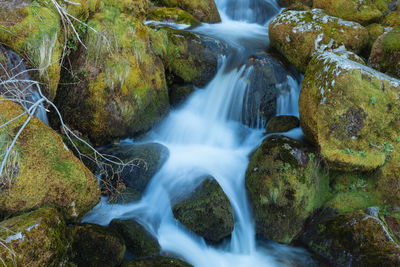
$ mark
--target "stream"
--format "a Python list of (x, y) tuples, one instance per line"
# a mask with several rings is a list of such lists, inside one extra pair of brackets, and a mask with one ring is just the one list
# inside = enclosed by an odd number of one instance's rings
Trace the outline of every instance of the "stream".
[[(314, 265), (310, 255), (303, 249), (257, 239), (253, 217), (245, 186), (245, 175), (250, 153), (260, 145), (265, 135), (265, 122), (259, 114), (248, 123), (243, 115), (248, 107), (246, 101), (249, 93), (247, 80), (254, 68), (246, 66), (251, 54), (268, 49), (268, 22), (281, 10), (275, 0), (215, 0), (221, 15), (222, 22), (217, 24), (204, 24), (188, 30), (222, 40), (232, 47), (227, 55), (221, 55), (218, 72), (211, 82), (204, 89), (197, 89), (182, 105), (175, 109), (156, 127), (148, 134), (150, 141), (159, 143), (169, 148), (169, 158), (149, 183), (140, 201), (122, 205), (118, 204), (110, 205), (104, 196), (101, 202), (90, 212), (86, 215), (82, 221), (106, 225), (114, 218), (134, 219), (139, 222), (157, 238), (163, 254), (180, 258), (195, 266), (310, 266)], [(234, 214), (235, 225), (231, 237), (218, 245), (212, 245), (188, 230), (174, 218), (171, 208), (176, 200), (202, 182), (200, 177), (213, 176), (229, 198)], [(298, 97), (300, 89), (300, 78), (288, 72), (284, 90), (276, 101), (276, 115), (298, 115)], [(302, 138), (301, 128), (297, 128), (286, 135), (295, 138)]]

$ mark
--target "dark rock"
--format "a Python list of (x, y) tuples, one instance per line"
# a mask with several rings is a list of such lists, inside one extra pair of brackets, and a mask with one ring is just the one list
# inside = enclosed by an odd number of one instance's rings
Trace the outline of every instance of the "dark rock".
[(118, 266), (122, 263), (126, 248), (123, 239), (114, 231), (108, 228), (93, 224), (81, 224), (83, 225), (72, 226), (71, 230), (71, 234), (73, 238), (72, 249), (71, 262), (77, 266), (109, 267)]
[(291, 130), (300, 126), (300, 122), (298, 118), (294, 116), (277, 116), (268, 121), (266, 128), (266, 132), (267, 134), (272, 133), (277, 133), (286, 132)]
[(123, 263), (122, 267), (188, 267), (193, 266), (175, 258), (166, 257), (158, 256), (159, 257), (155, 257), (146, 259), (135, 260), (129, 261)]
[(176, 85), (178, 86), (174, 86), (170, 89), (169, 94), (170, 104), (175, 107), (182, 103), (194, 90), (193, 86), (185, 85), (186, 86), (182, 86)]
[(215, 179), (206, 179), (201, 185), (197, 187), (189, 197), (184, 199), (173, 206), (173, 212), (175, 217), (190, 230), (210, 241), (217, 242), (230, 235), (233, 230), (234, 225), (233, 212), (228, 198)]
[(160, 251), (160, 247), (156, 239), (141, 225), (133, 220), (121, 220), (115, 219), (110, 222), (109, 228), (113, 229), (121, 235), (125, 241), (126, 246), (128, 251), (132, 253), (136, 257), (147, 257), (157, 255)]
[(300, 239), (315, 253), (329, 261), (332, 266), (400, 266), (400, 248), (397, 242), (393, 238), (390, 230), (383, 219), (378, 215), (373, 213), (369, 214), (361, 211), (356, 211), (343, 214), (336, 214), (330, 210), (314, 218), (306, 231), (302, 234)]

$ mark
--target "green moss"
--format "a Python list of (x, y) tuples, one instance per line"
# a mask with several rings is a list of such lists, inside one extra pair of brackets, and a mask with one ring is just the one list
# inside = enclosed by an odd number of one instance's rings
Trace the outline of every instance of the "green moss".
[(88, 31), (85, 39), (88, 49), (76, 51), (79, 56), (72, 54), (72, 72), (76, 77), (66, 74), (64, 83), (77, 82), (77, 86), (73, 88), (69, 86), (62, 87), (56, 101), (68, 123), (83, 132), (88, 134), (91, 140), (97, 145), (109, 142), (113, 139), (146, 131), (168, 111), (168, 98), (163, 65), (160, 59), (151, 49), (153, 42), (158, 54), (163, 53), (162, 40), (163, 32), (159, 32), (161, 38), (157, 38), (158, 33), (148, 28), (123, 8), (111, 1), (111, 3), (104, 3), (100, 12), (95, 14), (87, 23), (98, 32), (102, 32), (104, 36), (97, 34), (93, 31)]
[(400, 9), (389, 13), (384, 19), (382, 24), (385, 26), (392, 27), (400, 26)]
[(367, 0), (363, 1), (353, 0), (341, 0), (337, 1), (327, 0), (313, 0), (313, 8), (320, 8), (325, 10), (331, 15), (336, 16), (342, 18), (346, 20), (355, 21), (360, 23), (364, 25), (367, 25), (374, 22), (378, 22), (388, 10), (388, 4), (392, 1), (388, 0)]
[(190, 230), (210, 241), (217, 242), (230, 235), (234, 227), (233, 212), (228, 198), (219, 185), (212, 177), (211, 179), (207, 179), (197, 188), (195, 190), (189, 198), (179, 202), (172, 208), (174, 216), (177, 219)]
[(286, 132), (292, 129), (296, 128), (300, 126), (299, 120), (297, 117), (293, 116), (277, 116), (268, 121), (268, 122), (266, 126), (266, 133), (275, 133)]
[(153, 20), (160, 21), (170, 21), (181, 24), (194, 25), (196, 25), (200, 23), (200, 22), (187, 12), (177, 8), (154, 8), (149, 15), (148, 18)]
[(366, 29), (357, 23), (348, 22), (344, 23), (337, 18), (329, 16), (322, 10), (316, 9), (308, 11), (287, 11), (277, 16), (269, 25), (269, 34), (272, 47), (276, 49), (285, 56), (288, 61), (301, 71), (305, 71), (308, 63), (312, 56), (316, 53), (326, 49), (333, 49), (344, 45), (346, 49), (355, 53), (360, 53), (368, 42), (368, 33)]
[[(37, 119), (33, 118), (24, 130), (18, 140), (16, 150), (20, 156), (18, 162), (19, 174), (15, 178), (15, 182), (1, 195), (0, 200), (1, 206), (0, 210), (9, 213), (33, 209), (38, 207), (46, 203), (54, 203), (64, 208), (69, 219), (76, 219), (75, 216), (81, 216), (92, 208), (99, 201), (99, 193), (97, 181), (87, 168), (70, 152), (66, 150), (61, 138), (47, 126)], [(15, 117), (24, 111), (18, 105), (8, 102), (2, 102), (0, 105), (0, 113), (8, 120)], [(24, 122), (27, 116), (24, 116), (10, 124), (11, 134), (15, 134)], [(7, 129), (1, 128), (2, 136)]]
[[(384, 164), (386, 159), (390, 154), (389, 144), (393, 144), (397, 136), (398, 112), (396, 102), (397, 93), (396, 81), (387, 76), (382, 76), (371, 69), (348, 60), (338, 57), (331, 53), (326, 53), (315, 57), (309, 64), (302, 87), (299, 104), (302, 127), (308, 139), (318, 144), (321, 149), (321, 154), (328, 162), (331, 168), (335, 169), (350, 170), (371, 171)], [(363, 88), (362, 94), (358, 88)]]
[[(2, 246), (0, 246), (0, 258), (5, 261), (6, 266), (56, 266), (62, 264), (68, 257), (70, 239), (66, 232), (66, 225), (61, 215), (53, 208), (41, 208), (41, 209), (5, 220), (0, 223), (0, 237), (2, 241), (7, 240), (6, 245), (16, 256), (12, 257), (9, 252)], [(16, 262), (13, 264), (13, 259)]]
[(193, 17), (202, 22), (215, 23), (220, 22), (221, 20), (220, 16), (215, 3), (213, 0), (195, 0), (197, 1), (189, 0), (157, 0), (157, 4), (163, 6), (172, 8), (175, 7), (180, 8), (190, 13)]
[(279, 242), (290, 243), (296, 235), (300, 232), (307, 217), (324, 204), (325, 200), (330, 197), (329, 186), (329, 177), (325, 171), (320, 167), (319, 161), (307, 146), (296, 141), (280, 136), (272, 136), (265, 140), (252, 156), (246, 174), (246, 186), (254, 209), (257, 233), (261, 234), (266, 238)]

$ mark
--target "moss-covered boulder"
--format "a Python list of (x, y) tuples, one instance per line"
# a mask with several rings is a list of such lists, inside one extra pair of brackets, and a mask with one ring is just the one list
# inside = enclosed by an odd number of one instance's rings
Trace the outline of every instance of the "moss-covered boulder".
[(297, 234), (301, 231), (306, 220), (316, 209), (320, 207), (329, 194), (329, 180), (326, 174), (319, 169), (319, 164), (310, 147), (300, 142), (281, 136), (271, 136), (264, 141), (251, 157), (250, 161), (246, 174), (246, 186), (254, 212), (256, 227), (256, 232), (266, 238), (275, 241), (285, 243), (290, 243)]
[[(53, 4), (50, 0), (39, 0), (37, 1), (25, 0), (19, 1), (2, 1), (0, 4), (0, 17), (2, 17), (0, 24), (1, 28), (0, 33), (0, 42), (25, 57), (27, 61), (31, 63), (31, 67), (39, 70), (36, 78), (46, 85), (43, 90), (50, 99), (54, 99), (60, 78), (60, 73), (61, 69), (60, 62), (63, 53), (65, 38), (70, 38), (72, 35), (68, 28), (67, 37), (63, 33), (61, 20), (58, 12)], [(93, 4), (94, 0), (88, 1), (79, 0), (74, 2), (80, 5), (75, 5), (70, 2), (58, 1), (64, 6), (65, 10), (78, 19), (85, 21), (89, 14), (89, 4)]]
[(148, 15), (148, 19), (158, 21), (172, 22), (174, 23), (190, 25), (196, 25), (200, 23), (197, 19), (195, 19), (192, 15), (181, 9), (177, 8), (155, 7), (150, 11)]
[(54, 208), (42, 208), (35, 211), (11, 218), (4, 221), (0, 222), (0, 238), (1, 242), (0, 251), (0, 257), (5, 266), (30, 266), (34, 267), (45, 266), (58, 266), (64, 263), (68, 258), (70, 239), (66, 231), (66, 224), (61, 214)]
[(196, 1), (190, 0), (156, 0), (155, 3), (162, 6), (171, 8), (176, 7), (186, 11), (191, 14), (195, 18), (201, 22), (214, 23), (220, 22), (221, 20), (217, 7), (214, 0), (194, 0)]
[(336, 55), (330, 51), (314, 57), (307, 68), (300, 95), (299, 104), (301, 125), (306, 137), (320, 147), (320, 153), (331, 169), (370, 171), (382, 166), (390, 153), (398, 137), (398, 131), (400, 123), (399, 116), (400, 108), (399, 101), (400, 81), (392, 78), (363, 65)]
[(393, 0), (365, 0), (361, 1), (357, 0), (314, 0), (313, 4), (313, 8), (320, 8), (326, 10), (330, 15), (335, 16), (351, 21), (355, 21), (365, 25), (375, 22), (379, 22), (385, 13), (389, 11), (389, 4)]
[(371, 54), (369, 60), (372, 67), (380, 71), (388, 74), (395, 77), (400, 78), (400, 26), (399, 26), (381, 35), (375, 42), (372, 48)]
[(385, 203), (387, 205), (395, 205), (400, 206), (400, 171), (400, 150), (399, 152), (400, 144), (400, 139), (397, 139), (395, 143), (393, 143), (393, 151), (391, 151), (389, 156), (384, 166), (380, 168), (377, 172), (376, 179), (374, 185), (377, 191), (381, 193), (381, 203)]
[(103, 152), (117, 157), (126, 163), (132, 163), (121, 170), (119, 165), (113, 167), (116, 174), (114, 179), (118, 179), (121, 178), (125, 185), (131, 189), (123, 191), (122, 196), (118, 197), (124, 199), (124, 193), (133, 194), (134, 198), (127, 198), (133, 200), (138, 198), (144, 191), (151, 180), (151, 179), (167, 160), (169, 156), (169, 149), (162, 145), (157, 143), (147, 143), (138, 145), (126, 144), (115, 145)]
[(98, 12), (87, 23), (99, 33), (92, 30), (86, 32), (84, 39), (87, 49), (82, 47), (70, 55), (71, 68), (63, 74), (63, 80), (64, 86), (60, 87), (56, 98), (56, 102), (67, 124), (80, 131), (87, 134), (96, 145), (107, 143), (114, 139), (146, 131), (169, 110), (168, 97), (163, 64), (161, 60), (152, 49), (152, 40), (157, 34), (141, 22), (141, 14), (132, 12), (129, 4), (123, 5), (113, 1), (105, 1)]
[(322, 9), (314, 9), (309, 11), (296, 11), (290, 10), (280, 14), (269, 24), (269, 34), (271, 45), (281, 53), (299, 70), (305, 71), (308, 63), (315, 52), (330, 50), (343, 46), (348, 50), (359, 54), (368, 42), (368, 33), (366, 29), (359, 24), (355, 22), (344, 21), (336, 17), (329, 16)]
[(126, 246), (128, 251), (138, 258), (143, 257), (148, 257), (158, 255), (160, 252), (160, 246), (155, 238), (140, 224), (133, 220), (125, 220), (113, 219), (109, 225), (109, 228), (113, 229), (121, 235), (125, 241)]
[(114, 267), (119, 266), (122, 262), (126, 249), (123, 238), (113, 230), (108, 228), (93, 224), (84, 224), (80, 225), (72, 226), (70, 230), (73, 241), (71, 246), (72, 252), (69, 264), (73, 266)]
[(216, 74), (218, 66), (218, 58), (227, 48), (226, 44), (209, 37), (180, 30), (165, 28), (159, 31), (167, 32), (168, 39), (168, 43), (165, 55), (163, 59), (166, 69), (172, 76), (167, 76), (168, 81), (189, 83), (193, 84), (199, 87), (204, 87)]
[(369, 36), (368, 47), (368, 51), (371, 51), (373, 45), (378, 38), (378, 37), (384, 33), (385, 29), (383, 25), (376, 23), (375, 23), (368, 25), (368, 27), (367, 28)]
[(298, 118), (294, 116), (277, 116), (268, 121), (267, 125), (266, 126), (266, 134), (273, 133), (277, 133), (286, 132), (291, 130), (300, 126), (300, 122)]
[(189, 229), (195, 233), (203, 237), (207, 240), (213, 242), (218, 242), (230, 235), (233, 230), (234, 225), (233, 212), (228, 198), (216, 180), (212, 178), (208, 178), (194, 190), (194, 192), (174, 205), (172, 209), (174, 216), (178, 220)]
[(399, 7), (397, 11), (391, 12), (386, 16), (385, 17), (382, 24), (385, 26), (390, 27), (400, 26), (400, 9)]
[(178, 259), (174, 258), (158, 256), (158, 257), (143, 259), (127, 261), (122, 264), (122, 267), (189, 267), (193, 265), (191, 265)]
[(377, 207), (370, 207), (367, 212), (358, 211), (342, 214), (337, 214), (326, 212), (318, 217), (314, 218), (308, 229), (302, 234), (301, 239), (308, 247), (318, 255), (327, 260), (333, 266), (399, 266), (400, 262), (400, 247), (390, 229), (381, 215)]
[[(50, 128), (38, 119), (33, 117), (22, 132), (8, 158), (6, 167), (0, 179), (0, 212), (11, 214), (16, 212), (30, 210), (41, 206), (46, 203), (54, 203), (63, 208), (68, 219), (76, 219), (82, 216), (92, 208), (99, 200), (100, 196), (97, 181), (93, 175), (66, 147), (59, 136)], [(25, 115), (16, 120), (9, 122), (25, 111), (15, 103), (0, 101), (0, 117), (3, 123), (11, 122), (5, 127), (0, 128), (0, 147), (1, 161), (7, 148), (11, 143), (13, 138), (29, 116)]]

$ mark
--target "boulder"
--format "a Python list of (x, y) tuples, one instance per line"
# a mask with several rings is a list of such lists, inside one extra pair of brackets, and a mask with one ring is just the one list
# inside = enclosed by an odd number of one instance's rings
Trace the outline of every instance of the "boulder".
[(389, 31), (384, 33), (377, 39), (373, 45), (369, 61), (372, 67), (380, 71), (400, 79), (400, 26), (394, 28)]
[[(23, 130), (10, 154), (4, 171), (0, 179), (0, 211), (8, 214), (35, 209), (47, 203), (55, 203), (65, 211), (67, 220), (77, 220), (97, 204), (100, 198), (97, 180), (89, 170), (67, 149), (59, 135), (37, 118), (33, 117)], [(4, 153), (12, 141), (12, 137), (17, 133), (29, 116), (25, 115), (10, 123), (5, 127), (0, 128), (0, 155)], [(0, 115), (4, 124), (24, 112), (23, 108), (12, 102), (0, 101)]]
[(141, 259), (137, 260), (127, 261), (122, 264), (122, 267), (189, 267), (193, 265), (191, 265), (178, 259), (174, 258), (158, 256), (158, 257), (149, 258), (145, 259)]
[(131, 11), (131, 0), (121, 3), (113, 1), (105, 1), (99, 11), (87, 23), (101, 35), (92, 30), (87, 31), (83, 39), (88, 49), (81, 47), (69, 57), (71, 68), (63, 73), (63, 85), (59, 88), (55, 102), (61, 112), (66, 123), (79, 131), (87, 134), (92, 142), (96, 145), (106, 144), (114, 139), (129, 136), (146, 131), (156, 122), (160, 120), (169, 110), (168, 95), (163, 64), (151, 44), (158, 34), (146, 26), (140, 21), (141, 17), (140, 8), (137, 14)]
[(115, 267), (121, 265), (126, 249), (123, 238), (111, 229), (93, 224), (83, 224), (81, 225), (72, 226), (70, 230), (73, 241), (71, 246), (72, 252), (69, 264), (73, 266), (104, 267)]
[(177, 219), (190, 230), (199, 235), (212, 242), (218, 242), (230, 235), (234, 227), (233, 211), (228, 198), (215, 179), (211, 178), (212, 179), (207, 179), (190, 194), (188, 198), (183, 199), (173, 206), (172, 210), (175, 218)]
[(216, 5), (214, 0), (198, 0), (194, 1), (190, 0), (159, 0), (155, 2), (159, 5), (172, 8), (179, 8), (190, 13), (193, 17), (202, 22), (212, 23), (216, 23), (221, 21), (221, 19)]
[(297, 5), (298, 4), (306, 5), (307, 6), (312, 7), (313, 3), (313, 0), (278, 0), (278, 3), (280, 6), (287, 7), (291, 6), (295, 4)]
[(263, 141), (261, 145), (251, 156), (245, 179), (247, 191), (253, 208), (256, 226), (256, 232), (266, 238), (277, 242), (286, 243), (290, 243), (296, 235), (300, 233), (306, 220), (316, 209), (320, 207), (329, 194), (329, 178), (320, 170), (318, 160), (312, 152), (313, 150), (307, 145), (283, 136), (271, 136)]
[(378, 37), (384, 33), (385, 29), (385, 27), (380, 24), (376, 23), (374, 23), (369, 25), (368, 25), (367, 29), (369, 34), (368, 49), (368, 51), (371, 51), (373, 45), (378, 38)]
[(196, 25), (200, 23), (200, 22), (191, 15), (182, 9), (176, 8), (156, 7), (151, 10), (151, 11), (148, 16), (148, 19), (157, 21), (170, 22), (176, 23), (179, 24), (192, 25)]
[(104, 153), (112, 155), (117, 157), (126, 163), (133, 163), (133, 166), (124, 167), (121, 171), (117, 165), (113, 167), (114, 172), (119, 172), (112, 178), (116, 181), (120, 177), (124, 183), (130, 190), (122, 191), (122, 196), (118, 197), (124, 200), (124, 193), (129, 193), (128, 199), (136, 200), (142, 194), (151, 180), (151, 179), (167, 160), (169, 156), (169, 149), (162, 145), (157, 143), (146, 143), (137, 145), (127, 144), (115, 145), (104, 151)]
[(215, 75), (218, 69), (218, 61), (219, 55), (224, 53), (227, 49), (226, 44), (212, 38), (206, 36), (185, 31), (167, 28), (161, 29), (168, 34), (168, 43), (166, 53), (163, 59), (166, 69), (172, 76), (167, 76), (168, 81), (189, 83), (199, 87), (204, 87), (210, 82)]
[(300, 126), (300, 122), (298, 118), (294, 116), (276, 116), (278, 117), (274, 117), (270, 120), (268, 122), (266, 126), (266, 134), (273, 133), (277, 133), (286, 132), (291, 130)]
[(326, 10), (330, 15), (335, 16), (351, 21), (355, 21), (360, 23), (366, 25), (377, 22), (382, 18), (385, 13), (389, 11), (389, 4), (393, 0), (368, 0), (364, 1), (354, 0), (314, 0), (313, 4), (313, 8), (320, 8)]
[(113, 219), (109, 225), (109, 227), (117, 232), (122, 236), (125, 241), (126, 246), (128, 251), (138, 258), (154, 256), (160, 254), (160, 246), (155, 238), (141, 225), (132, 219), (130, 220), (125, 220)]
[(366, 212), (358, 211), (342, 214), (336, 214), (332, 212), (326, 212), (313, 219), (310, 226), (302, 235), (300, 239), (315, 253), (326, 260), (333, 266), (399, 266), (400, 262), (400, 246), (382, 216), (378, 213), (379, 207), (371, 207)]
[(383, 165), (393, 149), (393, 145), (398, 137), (398, 130), (400, 126), (399, 111), (399, 103), (400, 81), (383, 74), (363, 65), (330, 52), (325, 52), (314, 57), (308, 66), (303, 82), (299, 100), (300, 122), (306, 138), (319, 146), (321, 155), (328, 164), (331, 169), (346, 170), (372, 171)]
[(301, 71), (305, 71), (308, 63), (312, 56), (317, 52), (335, 49), (342, 46), (349, 50), (359, 54), (368, 42), (368, 33), (366, 29), (356, 22), (345, 21), (336, 17), (329, 16), (322, 9), (315, 9), (307, 11), (296, 11), (292, 10), (279, 14), (269, 25), (269, 34), (271, 46), (276, 49), (285, 56), (285, 58)]
[(294, 80), (291, 73), (280, 60), (267, 53), (262, 52), (250, 56), (249, 60), (246, 66), (247, 70), (244, 72), (243, 77), (247, 82), (246, 94), (243, 101), (243, 105), (242, 122), (251, 127), (264, 127), (267, 122), (277, 114), (277, 99), (283, 94), (289, 93), (292, 85), (290, 82)]
[(30, 266), (34, 267), (45, 266), (60, 266), (68, 259), (68, 255), (70, 243), (70, 238), (66, 231), (66, 224), (61, 214), (54, 208), (46, 207), (8, 219), (4, 221), (0, 222), (0, 257), (5, 266)]
[[(62, 26), (59, 14), (54, 5), (48, 0), (30, 1), (24, 0), (18, 1), (2, 1), (0, 4), (0, 16), (2, 19), (0, 25), (2, 29), (0, 32), (0, 42), (26, 58), (32, 64), (31, 67), (39, 70), (36, 74), (37, 78), (44, 84), (43, 92), (47, 95), (49, 99), (54, 99), (60, 78), (61, 65), (60, 64), (60, 58), (62, 57), (65, 38), (72, 38), (72, 31), (67, 33), (67, 37), (62, 32)], [(75, 5), (70, 2), (63, 2), (66, 11), (75, 17), (83, 21), (87, 20), (89, 13), (89, 6), (93, 5), (94, 0), (88, 1), (80, 0), (74, 2), (80, 5)]]

